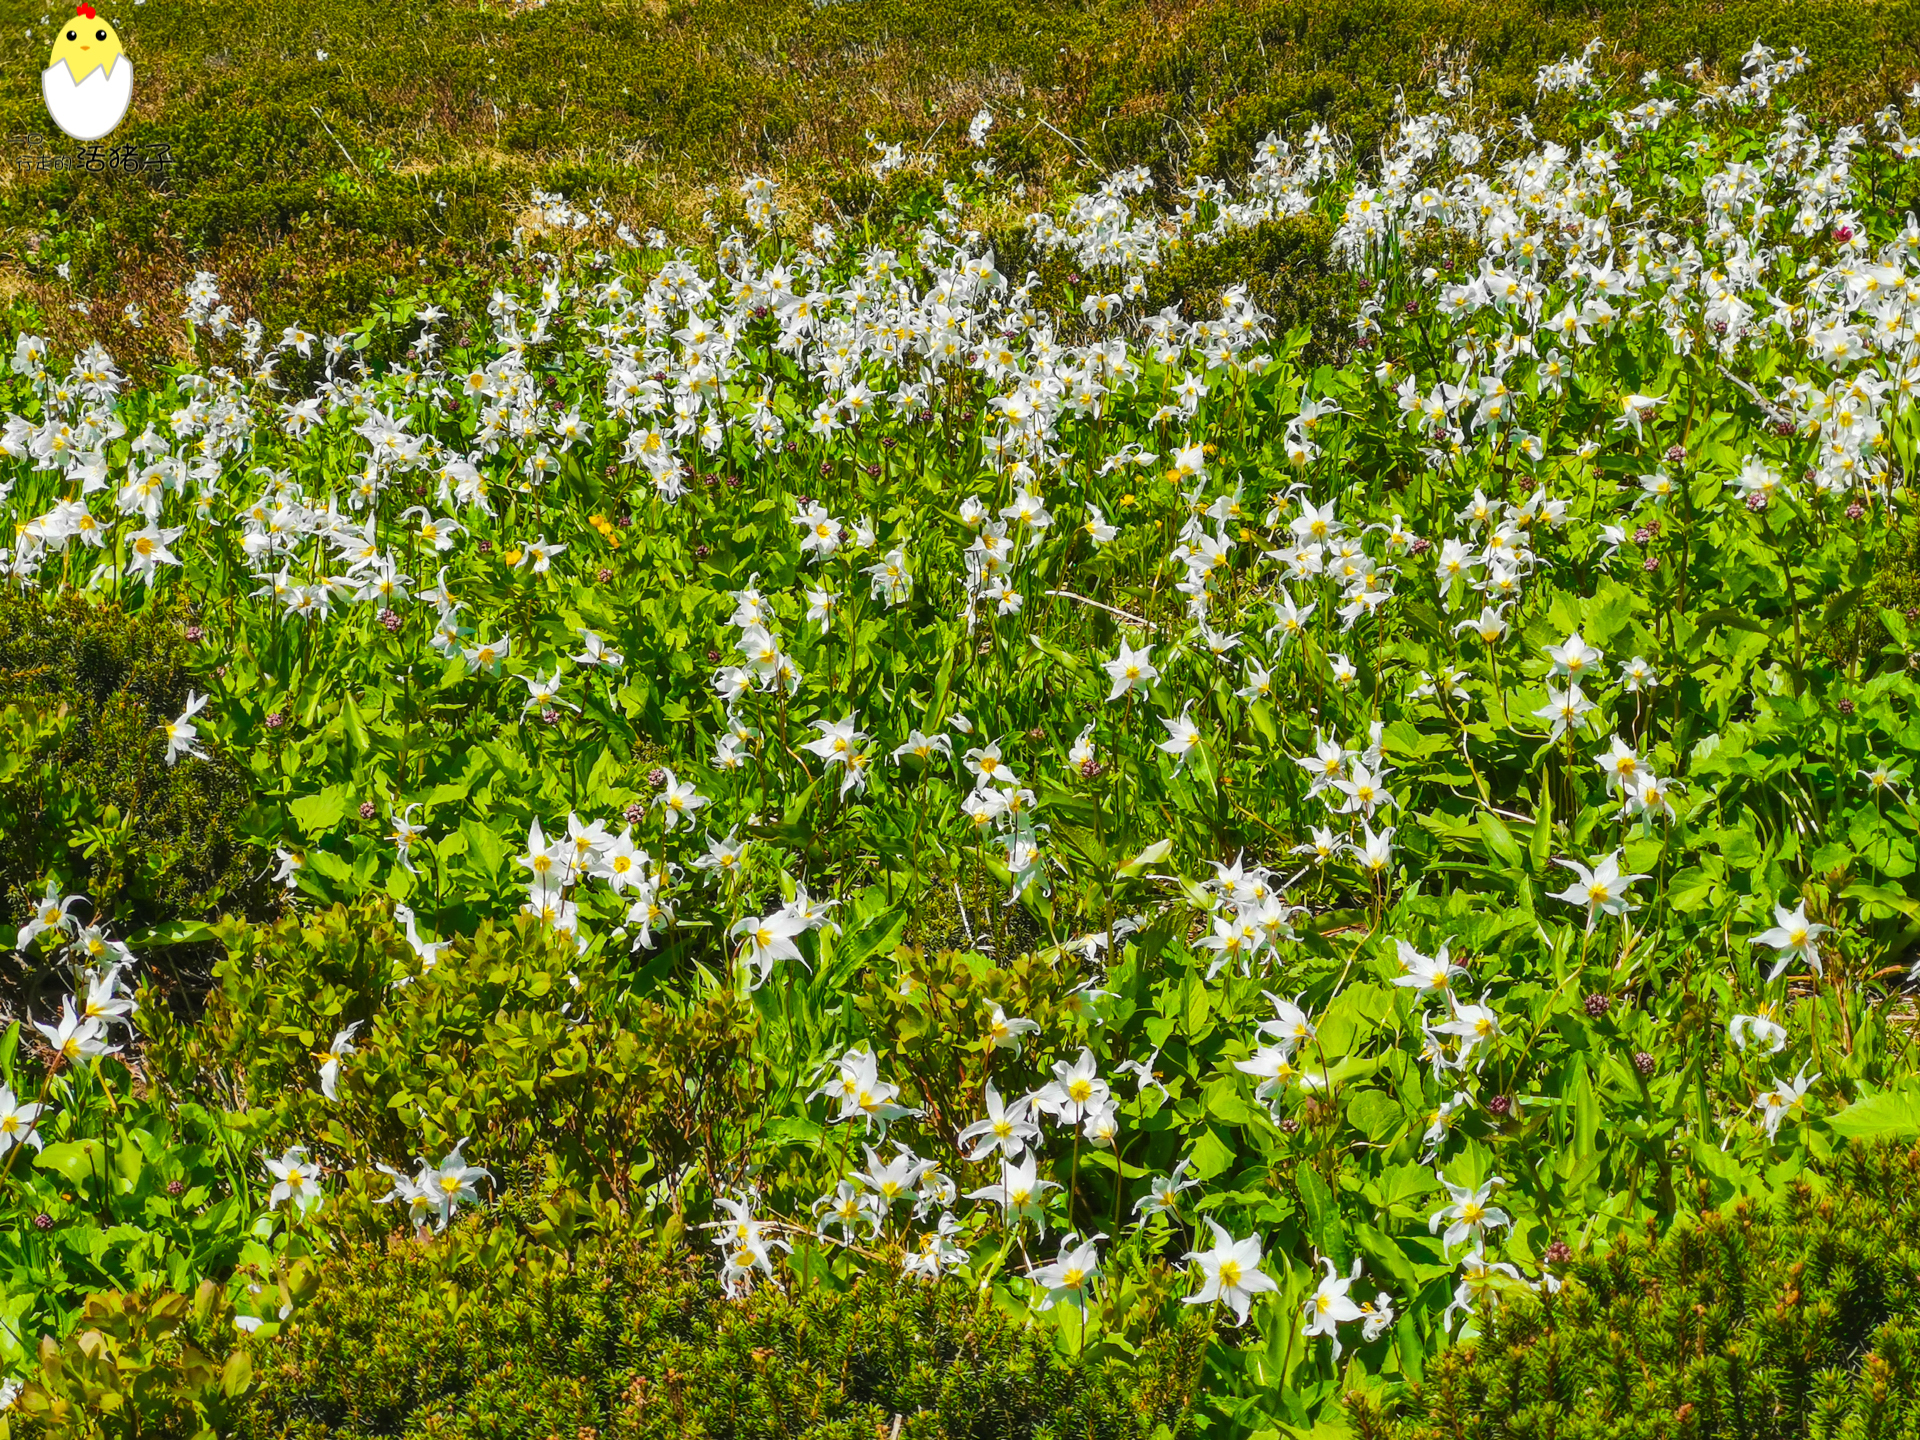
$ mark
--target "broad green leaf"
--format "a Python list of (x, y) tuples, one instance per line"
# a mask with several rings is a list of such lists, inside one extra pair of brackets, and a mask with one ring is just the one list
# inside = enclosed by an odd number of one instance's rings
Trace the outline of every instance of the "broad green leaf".
[(1362, 1089), (1350, 1093), (1346, 1106), (1346, 1115), (1350, 1124), (1370, 1141), (1379, 1143), (1401, 1128), (1407, 1118), (1398, 1100), (1377, 1089)]
[(79, 1185), (92, 1178), (104, 1178), (107, 1165), (106, 1147), (101, 1140), (89, 1138), (80, 1140), (48, 1144), (34, 1157), (34, 1167), (62, 1175), (72, 1184)]
[(1850, 1139), (1869, 1140), (1920, 1137), (1920, 1094), (1912, 1090), (1886, 1092), (1857, 1101), (1827, 1118), (1831, 1128)]
[(288, 812), (309, 839), (316, 839), (338, 825), (345, 815), (350, 797), (349, 787), (344, 784), (337, 784), (319, 792), (293, 800), (288, 807)]

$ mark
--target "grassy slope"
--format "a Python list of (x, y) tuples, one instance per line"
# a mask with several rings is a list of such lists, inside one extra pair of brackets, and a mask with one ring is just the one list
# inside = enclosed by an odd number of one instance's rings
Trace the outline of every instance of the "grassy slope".
[[(845, 0), (626, 0), (523, 11), (460, 4), (401, 8), (368, 0), (275, 0), (238, 8), (208, 0), (167, 0), (135, 8), (122, 0), (108, 9), (136, 63), (135, 109), (112, 143), (170, 141), (182, 168), (169, 194), (136, 179), (0, 172), (0, 296), (31, 301), (60, 341), (96, 332), (125, 360), (169, 343), (160, 326), (135, 335), (117, 317), (130, 298), (156, 316), (175, 313), (174, 285), (194, 264), (211, 264), (246, 314), (326, 325), (360, 310), (397, 272), (447, 270), (509, 233), (533, 184), (607, 202), (639, 223), (689, 230), (708, 203), (703, 187), (761, 168), (856, 212), (865, 197), (846, 178), (866, 156), (867, 132), (891, 139), (955, 133), (983, 101), (1002, 117), (1001, 159), (1043, 182), (1095, 163), (1189, 164), (1237, 174), (1256, 137), (1319, 116), (1369, 144), (1401, 90), (1417, 99), (1448, 55), (1470, 57), (1493, 104), (1527, 104), (1535, 69), (1601, 34), (1643, 62), (1673, 69), (1695, 53), (1728, 70), (1754, 37), (1809, 47), (1821, 66), (1805, 100), (1861, 116), (1920, 74), (1920, 0), (1736, 0), (1707, 4), (1542, 0)], [(54, 133), (30, 78), (44, 64), (50, 26), (0, 35), (0, 71), (23, 79), (0, 92), (0, 134)], [(67, 307), (76, 296), (107, 301), (84, 320)], [(72, 287), (51, 276), (57, 260), (72, 262)]]

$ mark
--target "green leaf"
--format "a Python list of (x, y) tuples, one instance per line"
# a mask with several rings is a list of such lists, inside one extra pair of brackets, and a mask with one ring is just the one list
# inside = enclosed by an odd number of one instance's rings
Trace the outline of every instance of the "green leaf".
[(1201, 1180), (1209, 1180), (1225, 1172), (1233, 1164), (1234, 1152), (1211, 1127), (1204, 1127), (1194, 1144), (1191, 1152), (1194, 1176)]
[(1544, 872), (1552, 856), (1552, 837), (1554, 814), (1551, 789), (1543, 778), (1539, 789), (1535, 819), (1529, 845), (1529, 856), (1535, 875)]
[(343, 699), (341, 714), (344, 733), (355, 755), (365, 755), (372, 747), (364, 719), (353, 696), (349, 694)]
[(1029, 633), (1029, 639), (1035, 649), (1049, 658), (1077, 673), (1085, 671), (1088, 665), (1085, 659), (1072, 653), (1034, 633)]
[(1406, 1116), (1399, 1102), (1377, 1089), (1363, 1089), (1351, 1093), (1346, 1104), (1346, 1115), (1350, 1124), (1371, 1142), (1379, 1143), (1392, 1134), (1404, 1124)]
[(1477, 814), (1476, 823), (1485, 851), (1492, 860), (1510, 870), (1519, 871), (1525, 869), (1525, 858), (1511, 832), (1499, 817), (1483, 809)]
[(498, 880), (506, 861), (506, 853), (503, 841), (490, 827), (478, 820), (469, 817), (460, 822), (460, 833), (466, 837), (470, 853), (489, 877)]
[(1839, 1133), (1856, 1141), (1896, 1137), (1905, 1138), (1920, 1136), (1920, 1093), (1908, 1091), (1887, 1092), (1860, 1100), (1829, 1117), (1828, 1124)]
[(317, 838), (339, 824), (345, 815), (350, 795), (348, 787), (344, 783), (332, 786), (315, 794), (302, 797), (291, 802), (288, 808), (290, 815), (310, 839)]
[(316, 849), (308, 851), (306, 855), (307, 869), (338, 883), (346, 883), (352, 879), (353, 871), (351, 864), (344, 858), (331, 852)]
[(1301, 1201), (1308, 1235), (1318, 1253), (1333, 1260), (1337, 1267), (1344, 1267), (1347, 1258), (1344, 1232), (1334, 1198), (1325, 1181), (1311, 1165), (1303, 1163), (1296, 1169), (1295, 1178)]
[(1203, 1093), (1204, 1102), (1208, 1113), (1215, 1118), (1234, 1126), (1242, 1126), (1253, 1122), (1254, 1112), (1241, 1093), (1240, 1081), (1234, 1076), (1225, 1074), (1210, 1082)]
[(252, 1368), (249, 1352), (242, 1348), (233, 1351), (222, 1368), (220, 1379), (221, 1392), (228, 1398), (235, 1398), (244, 1392), (251, 1384)]
[(1116, 873), (1118, 877), (1129, 878), (1139, 874), (1148, 868), (1161, 862), (1172, 851), (1172, 838), (1163, 838), (1149, 845), (1132, 859), (1120, 867)]
[(213, 938), (213, 927), (205, 922), (195, 921), (173, 921), (129, 934), (125, 942), (131, 949), (140, 950), (182, 944), (197, 943)]
[(1667, 900), (1676, 911), (1689, 912), (1705, 908), (1711, 903), (1713, 884), (1712, 878), (1698, 866), (1689, 866), (1675, 873), (1667, 888)]
[(35, 1156), (34, 1166), (59, 1174), (75, 1185), (83, 1184), (87, 1178), (103, 1178), (106, 1172), (107, 1157), (105, 1144), (97, 1138), (49, 1144)]

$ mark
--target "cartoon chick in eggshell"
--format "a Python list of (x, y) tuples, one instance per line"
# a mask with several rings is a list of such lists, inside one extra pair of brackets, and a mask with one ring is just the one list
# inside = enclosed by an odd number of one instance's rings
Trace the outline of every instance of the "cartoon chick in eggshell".
[(43, 73), (43, 91), (48, 111), (60, 129), (75, 140), (94, 141), (109, 135), (122, 120), (130, 102), (133, 68), (112, 25), (100, 18), (89, 0), (79, 0), (74, 17), (57, 34), (48, 67)]

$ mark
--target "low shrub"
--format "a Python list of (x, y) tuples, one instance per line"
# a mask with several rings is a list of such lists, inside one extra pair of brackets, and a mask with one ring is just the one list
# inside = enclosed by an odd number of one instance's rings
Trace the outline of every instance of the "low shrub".
[(1195, 1314), (1149, 1338), (1136, 1356), (1062, 1352), (1050, 1330), (1025, 1326), (960, 1286), (866, 1279), (843, 1290), (797, 1284), (791, 1294), (766, 1286), (744, 1300), (723, 1299), (710, 1264), (655, 1240), (652, 1230), (620, 1226), (572, 1256), (551, 1250), (513, 1265), (488, 1264), (485, 1228), (476, 1220), (427, 1245), (408, 1240), (353, 1249), (323, 1275), (315, 1298), (277, 1337), (252, 1351), (256, 1383), (232, 1431), (241, 1440), (352, 1440), (421, 1435), (497, 1440), (595, 1434), (602, 1439), (868, 1440), (877, 1435), (913, 1440), (1182, 1435), (1209, 1327)]
[[(249, 1112), (260, 1144), (310, 1143), (329, 1170), (405, 1163), (418, 1151), (440, 1153), (465, 1137), (480, 1164), (540, 1147), (569, 1181), (621, 1196), (643, 1175), (649, 1185), (696, 1168), (725, 1185), (744, 1147), (740, 1128), (755, 1119), (763, 1075), (749, 1061), (756, 1017), (745, 1001), (728, 991), (682, 1002), (639, 995), (623, 955), (579, 954), (567, 940), (524, 915), (442, 946), (426, 968), (378, 900), (255, 925), (233, 924), (219, 931), (228, 954), (216, 967), (204, 1014), (192, 1025), (160, 1013), (147, 1017), (149, 1071), (176, 1096), (218, 1092)], [(355, 1021), (361, 1023), (331, 1101), (321, 1093), (318, 1053)]]
[[(217, 751), (168, 766), (162, 726), (185, 710), (195, 656), (183, 616), (167, 608), (129, 612), (113, 603), (9, 589), (0, 593), (0, 852), (0, 901), (12, 917), (27, 914), (51, 874), (65, 891), (86, 894), (96, 919), (112, 921), (117, 936), (175, 921), (207, 921), (226, 911), (262, 914), (271, 903), (261, 856), (240, 831), (252, 795), (245, 769)], [(0, 999), (14, 1005), (35, 1000), (39, 974), (9, 947), (0, 951)]]
[(1397, 1419), (1363, 1398), (1350, 1399), (1350, 1414), (1363, 1434), (1402, 1440), (1624, 1440), (1639, 1437), (1889, 1440), (1920, 1435), (1920, 1148), (1843, 1151), (1822, 1177), (1793, 1183), (1770, 1206), (1744, 1200), (1651, 1242), (1625, 1243), (1571, 1266), (1558, 1294), (1517, 1296), (1482, 1314), (1479, 1338), (1443, 1354), (1411, 1393)]

